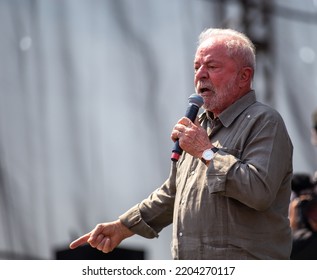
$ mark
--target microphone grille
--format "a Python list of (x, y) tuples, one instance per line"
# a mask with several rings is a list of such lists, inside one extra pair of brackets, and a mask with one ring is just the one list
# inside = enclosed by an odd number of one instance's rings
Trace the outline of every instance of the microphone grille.
[(199, 95), (195, 93), (191, 95), (190, 95), (188, 99), (188, 100), (190, 104), (194, 104), (199, 107), (201, 107), (204, 103), (204, 102), (203, 98)]

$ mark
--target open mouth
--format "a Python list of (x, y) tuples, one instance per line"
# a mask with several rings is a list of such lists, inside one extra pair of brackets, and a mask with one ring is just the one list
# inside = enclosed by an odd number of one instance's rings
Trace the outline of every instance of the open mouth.
[(200, 88), (199, 91), (201, 93), (203, 93), (207, 91), (210, 91), (210, 89), (206, 87), (202, 87), (204, 88)]
[(214, 91), (213, 85), (211, 83), (204, 81), (198, 81), (197, 86), (197, 93), (203, 95), (208, 95), (213, 93)]
[(213, 93), (214, 92), (212, 88), (210, 87), (201, 87), (198, 89), (198, 93), (202, 95), (209, 95)]

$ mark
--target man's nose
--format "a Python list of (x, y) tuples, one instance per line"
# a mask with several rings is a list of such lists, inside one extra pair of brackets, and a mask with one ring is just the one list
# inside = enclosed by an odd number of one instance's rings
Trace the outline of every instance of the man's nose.
[(198, 78), (198, 80), (201, 79), (208, 78), (208, 72), (206, 68), (207, 67), (204, 67), (203, 65), (197, 69), (195, 73), (195, 77), (197, 81)]

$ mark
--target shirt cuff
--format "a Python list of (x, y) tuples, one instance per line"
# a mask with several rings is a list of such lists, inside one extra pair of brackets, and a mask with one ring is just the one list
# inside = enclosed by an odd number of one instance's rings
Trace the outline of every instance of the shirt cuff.
[(139, 204), (137, 204), (119, 217), (120, 221), (134, 233), (139, 235), (143, 237), (151, 239), (152, 238), (158, 237), (158, 233), (145, 222), (142, 218), (141, 213), (139, 208)]

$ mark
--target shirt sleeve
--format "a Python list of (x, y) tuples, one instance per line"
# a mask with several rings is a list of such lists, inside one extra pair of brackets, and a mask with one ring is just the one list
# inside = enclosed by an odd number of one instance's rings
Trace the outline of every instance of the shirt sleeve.
[(140, 212), (139, 205), (138, 203), (137, 205), (131, 208), (125, 213), (120, 216), (119, 217), (120, 221), (126, 226), (133, 232), (146, 238), (151, 238), (158, 237), (158, 233), (143, 220)]
[(163, 185), (152, 193), (149, 197), (143, 200), (142, 202), (131, 208), (125, 213), (119, 217), (120, 221), (132, 231), (137, 234), (147, 238), (151, 238), (158, 237), (158, 233), (165, 227), (172, 223), (173, 217), (173, 213), (174, 203), (176, 191), (176, 171), (177, 173), (176, 163), (172, 162), (171, 170), (169, 178), (165, 181)]

